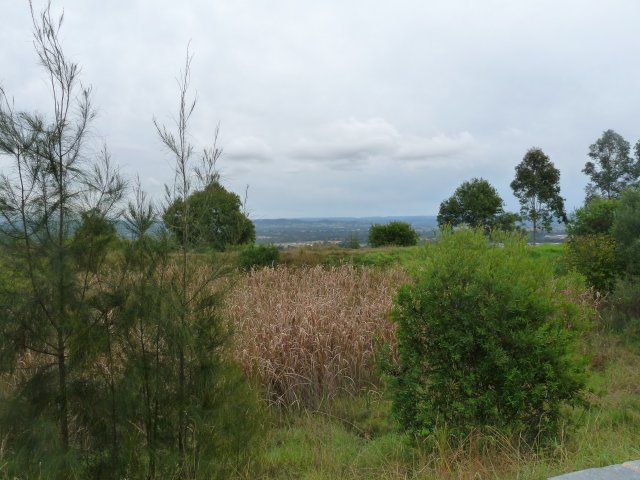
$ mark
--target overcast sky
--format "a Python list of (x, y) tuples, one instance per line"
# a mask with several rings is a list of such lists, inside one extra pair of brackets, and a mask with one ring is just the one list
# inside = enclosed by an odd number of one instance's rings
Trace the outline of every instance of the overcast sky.
[[(190, 40), (193, 54), (192, 91), (199, 100), (191, 124), (192, 141), (198, 149), (209, 145), (217, 122), (221, 125), (220, 141), (225, 153), (220, 163), (225, 185), (239, 194), (249, 185), (248, 206), (253, 218), (437, 214), (439, 204), (463, 181), (482, 176), (497, 188), (511, 211), (519, 207), (509, 187), (516, 166), (531, 146), (541, 147), (561, 171), (561, 189), (569, 211), (583, 203), (586, 177), (582, 172), (589, 147), (606, 129), (613, 128), (633, 144), (640, 138), (640, 33), (640, 3), (636, 0), (399, 0), (268, 0), (53, 0), (54, 12), (65, 11), (62, 40), (66, 53), (82, 66), (82, 82), (92, 85), (99, 116), (94, 125), (94, 143), (107, 142), (113, 158), (130, 178), (139, 173), (144, 188), (160, 197), (163, 184), (172, 181), (172, 163), (155, 134), (152, 118), (170, 125), (178, 103), (177, 81)], [(21, 109), (51, 111), (47, 85), (33, 49), (28, 1), (0, 0), (0, 82)], [(34, 0), (36, 10), (45, 2)]]

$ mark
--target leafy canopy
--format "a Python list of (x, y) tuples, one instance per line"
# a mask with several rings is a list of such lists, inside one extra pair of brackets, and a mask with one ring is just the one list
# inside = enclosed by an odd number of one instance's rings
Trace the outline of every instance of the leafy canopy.
[(488, 181), (481, 178), (473, 178), (472, 180), (463, 182), (455, 191), (453, 195), (440, 204), (437, 220), (440, 227), (447, 224), (455, 227), (462, 224), (472, 227), (481, 227), (486, 231), (492, 228), (500, 228), (508, 230), (512, 230), (517, 217), (511, 214), (506, 214), (503, 209), (504, 202), (496, 190)]
[(554, 278), (551, 265), (531, 258), (524, 242), (517, 236), (505, 237), (503, 248), (490, 245), (480, 230), (460, 230), (454, 233), (444, 230), (441, 242), (429, 247), (429, 266), (416, 274), (415, 282), (400, 289), (395, 302), (393, 317), (397, 324), (398, 363), (391, 368), (391, 388), (394, 414), (404, 428), (421, 438), (427, 438), (439, 428), (454, 435), (464, 436), (474, 429), (491, 427), (523, 435), (529, 439), (556, 433), (562, 413), (562, 405), (578, 403), (584, 385), (581, 365), (573, 355), (578, 334), (591, 311), (589, 307), (570, 301), (583, 289), (577, 277)]
[(515, 179), (511, 182), (511, 187), (521, 206), (520, 212), (523, 218), (533, 223), (533, 242), (536, 242), (536, 232), (539, 227), (544, 231), (550, 231), (552, 221), (554, 217), (564, 222), (567, 220), (564, 208), (564, 200), (560, 195), (560, 171), (555, 167), (546, 154), (540, 148), (531, 148), (525, 155), (521, 163), (516, 166)]
[(598, 197), (593, 197), (587, 201), (584, 206), (574, 211), (570, 216), (567, 225), (567, 233), (572, 236), (578, 236), (596, 234), (610, 234), (613, 223), (616, 209), (618, 206), (618, 200)]
[(589, 176), (591, 181), (586, 187), (587, 197), (602, 196), (609, 199), (618, 197), (623, 190), (630, 186), (636, 185), (640, 176), (640, 141), (636, 145), (636, 161), (630, 155), (630, 144), (621, 135), (610, 129), (605, 131), (602, 135), (594, 144), (590, 145), (588, 156), (594, 161), (588, 161), (582, 171)]
[(168, 228), (181, 243), (186, 238), (187, 246), (206, 246), (219, 251), (225, 250), (227, 246), (246, 244), (252, 244), (255, 240), (255, 226), (242, 211), (242, 203), (238, 195), (228, 191), (218, 182), (213, 182), (200, 191), (196, 191), (187, 197), (188, 209), (185, 209), (184, 201), (180, 198), (176, 199), (167, 209), (163, 216), (163, 221)]
[(419, 239), (417, 232), (407, 222), (393, 221), (387, 224), (374, 224), (369, 228), (368, 241), (370, 246), (377, 247), (390, 245), (403, 246), (409, 246), (416, 245)]
[(625, 263), (626, 273), (633, 275), (640, 275), (640, 186), (623, 192), (621, 196), (612, 227), (612, 233), (618, 244), (620, 255)]

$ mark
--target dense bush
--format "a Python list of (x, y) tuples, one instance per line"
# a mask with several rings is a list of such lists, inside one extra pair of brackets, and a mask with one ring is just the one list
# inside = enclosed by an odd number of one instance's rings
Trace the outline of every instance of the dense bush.
[(186, 242), (186, 247), (193, 247), (204, 246), (219, 251), (223, 251), (229, 246), (234, 245), (253, 244), (255, 240), (255, 227), (242, 210), (242, 201), (238, 195), (225, 189), (220, 183), (214, 182), (200, 191), (196, 191), (188, 196), (186, 203), (180, 198), (176, 199), (166, 210), (163, 215), (163, 220), (168, 229), (174, 234), (176, 240), (181, 244)]
[(620, 254), (624, 260), (626, 273), (632, 275), (640, 275), (640, 188), (630, 189), (623, 192), (619, 200), (619, 205), (615, 213), (615, 218), (612, 227), (612, 233), (618, 243)]
[(280, 255), (279, 249), (273, 245), (258, 245), (256, 246), (252, 246), (241, 251), (238, 257), (238, 266), (244, 270), (249, 270), (253, 268), (272, 266), (278, 263)]
[(565, 246), (565, 260), (568, 267), (584, 275), (589, 285), (593, 286), (598, 292), (606, 293), (612, 291), (619, 273), (621, 265), (617, 252), (617, 243), (611, 235), (605, 234), (590, 234), (586, 235), (571, 237)]
[(605, 311), (603, 316), (605, 321), (615, 330), (637, 335), (640, 331), (640, 280), (636, 277), (629, 277), (618, 280), (612, 293), (607, 299)]
[(417, 232), (408, 223), (397, 221), (393, 221), (387, 224), (374, 224), (370, 227), (368, 237), (369, 246), (376, 247), (392, 245), (401, 246), (407, 246), (416, 245), (419, 239)]
[(567, 227), (570, 239), (567, 244), (566, 257), (568, 266), (585, 275), (590, 284), (600, 291), (611, 291), (617, 278), (622, 278), (626, 275), (640, 275), (640, 190), (636, 188), (625, 190), (618, 199), (591, 198), (584, 206), (573, 213)]
[(580, 364), (573, 355), (573, 346), (590, 307), (569, 300), (580, 287), (577, 277), (554, 278), (550, 264), (530, 259), (525, 242), (514, 237), (506, 239), (503, 248), (490, 246), (480, 231), (463, 230), (456, 233), (444, 232), (442, 240), (430, 249), (428, 266), (416, 275), (415, 283), (399, 289), (394, 312), (396, 322), (399, 361), (391, 370), (390, 378), (394, 413), (404, 428), (421, 437), (428, 437), (435, 429), (445, 428), (454, 435), (465, 435), (473, 429), (488, 426), (522, 434), (529, 438), (555, 433), (561, 415), (561, 406), (578, 402), (583, 384)]
[(617, 199), (608, 199), (595, 197), (590, 200), (582, 207), (574, 211), (570, 216), (566, 226), (566, 230), (569, 235), (573, 237), (577, 236), (601, 234), (610, 234), (615, 216), (615, 211), (618, 205)]

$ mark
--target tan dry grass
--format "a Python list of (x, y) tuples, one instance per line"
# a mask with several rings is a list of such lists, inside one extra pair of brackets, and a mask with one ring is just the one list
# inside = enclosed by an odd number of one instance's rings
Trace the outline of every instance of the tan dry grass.
[(323, 399), (346, 393), (351, 394), (378, 384), (374, 364), (376, 342), (391, 342), (394, 337), (394, 326), (389, 317), (395, 291), (399, 285), (408, 281), (406, 274), (399, 270), (379, 270), (346, 266), (329, 268), (317, 267), (291, 268), (282, 266), (254, 271), (247, 274), (227, 297), (227, 314), (236, 331), (235, 352), (245, 371), (265, 388), (270, 399), (274, 404), (288, 406), (314, 406)]

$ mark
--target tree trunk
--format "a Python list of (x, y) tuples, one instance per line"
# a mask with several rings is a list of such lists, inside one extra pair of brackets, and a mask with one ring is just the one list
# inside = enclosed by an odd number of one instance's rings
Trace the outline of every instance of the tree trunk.
[(66, 387), (66, 370), (65, 353), (64, 340), (62, 336), (62, 332), (58, 331), (58, 340), (57, 363), (59, 377), (58, 394), (59, 415), (60, 427), (60, 434), (65, 454), (69, 450), (68, 407), (68, 403)]

